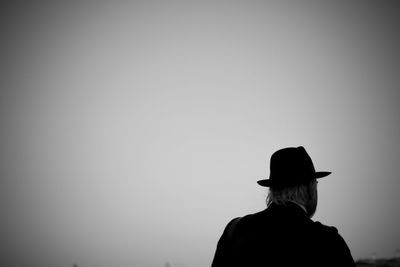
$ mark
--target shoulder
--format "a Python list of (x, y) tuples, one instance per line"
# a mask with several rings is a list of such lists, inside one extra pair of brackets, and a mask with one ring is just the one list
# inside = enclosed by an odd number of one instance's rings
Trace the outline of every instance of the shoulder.
[(313, 225), (313, 231), (314, 241), (322, 245), (323, 244), (329, 245), (333, 248), (344, 248), (348, 249), (346, 243), (342, 237), (339, 233), (338, 229), (336, 227), (332, 226), (325, 225), (317, 221), (312, 223)]
[(325, 240), (330, 240), (331, 242), (335, 241), (335, 243), (340, 244), (338, 243), (343, 243), (344, 241), (339, 232), (337, 228), (333, 226), (329, 226), (321, 223), (322, 222), (315, 221), (317, 222), (313, 222), (314, 228), (316, 231), (319, 237)]
[(236, 226), (238, 223), (242, 218), (243, 217), (236, 217), (232, 219), (227, 223), (223, 232), (223, 236), (227, 237), (231, 237), (233, 232), (236, 227)]
[(230, 231), (231, 231), (231, 229), (235, 227), (242, 218), (243, 217), (236, 217), (232, 219), (231, 219), (228, 223), (225, 228), (225, 232)]
[(226, 231), (231, 228), (239, 222), (239, 220), (240, 220), (244, 217), (236, 217), (232, 219), (226, 224), (225, 228), (225, 232)]
[(346, 253), (350, 253), (350, 251), (345, 241), (341, 235), (340, 235), (338, 230), (336, 227), (332, 226), (328, 226), (323, 224), (319, 222), (314, 222), (315, 226), (318, 230), (318, 232), (319, 238), (324, 239), (324, 243), (329, 242), (329, 245), (334, 248), (335, 247), (344, 251), (346, 251)]
[(332, 263), (334, 263), (334, 266), (348, 266), (355, 267), (354, 259), (352, 257), (351, 252), (346, 242), (340, 234), (337, 228), (332, 226), (328, 226), (323, 224), (319, 222), (314, 222), (315, 226), (318, 230), (319, 249), (323, 250), (330, 255), (326, 257), (332, 259)]
[(226, 226), (224, 232), (227, 232), (232, 231), (233, 228), (237, 228), (238, 225), (243, 226), (248, 226), (250, 223), (250, 226), (253, 222), (258, 221), (258, 219), (261, 215), (262, 217), (262, 212), (263, 211), (251, 214), (247, 214), (243, 216), (234, 218), (229, 221)]
[(327, 234), (334, 234), (332, 235), (338, 234), (338, 232), (337, 228), (333, 226), (329, 226), (321, 223), (322, 222), (317, 221), (315, 222), (313, 222), (315, 228), (322, 232), (326, 233)]

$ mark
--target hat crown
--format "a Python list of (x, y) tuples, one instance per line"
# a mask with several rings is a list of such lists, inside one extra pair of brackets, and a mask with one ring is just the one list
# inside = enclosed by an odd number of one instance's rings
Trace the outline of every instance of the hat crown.
[(311, 176), (315, 173), (315, 169), (312, 161), (310, 157), (307, 153), (303, 146), (301, 146), (296, 148), (292, 147), (279, 150), (271, 156), (270, 165), (270, 179), (292, 179), (296, 177), (301, 177), (306, 178), (306, 176)]
[(275, 186), (288, 186), (300, 184), (305, 183), (313, 179), (314, 179), (315, 169), (312, 161), (310, 157), (307, 153), (303, 146), (298, 147), (291, 147), (282, 149), (277, 151), (271, 156), (270, 165), (270, 179), (277, 184)]

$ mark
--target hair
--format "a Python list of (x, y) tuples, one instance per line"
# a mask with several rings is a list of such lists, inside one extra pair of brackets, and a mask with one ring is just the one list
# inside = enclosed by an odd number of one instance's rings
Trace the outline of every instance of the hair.
[(273, 203), (280, 205), (285, 205), (289, 202), (296, 202), (300, 204), (305, 205), (311, 198), (315, 196), (316, 192), (316, 187), (317, 183), (316, 180), (313, 180), (308, 183), (285, 188), (278, 188), (270, 187), (268, 195), (266, 199), (267, 206)]

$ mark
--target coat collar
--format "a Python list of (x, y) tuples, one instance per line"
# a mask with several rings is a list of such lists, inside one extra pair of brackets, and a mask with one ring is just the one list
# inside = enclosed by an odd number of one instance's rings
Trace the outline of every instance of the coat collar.
[(289, 213), (295, 215), (301, 216), (305, 216), (308, 218), (307, 214), (304, 208), (300, 206), (296, 203), (292, 202), (288, 202), (285, 204), (280, 205), (273, 203), (269, 206), (268, 206), (267, 210), (270, 210), (274, 212), (283, 213)]

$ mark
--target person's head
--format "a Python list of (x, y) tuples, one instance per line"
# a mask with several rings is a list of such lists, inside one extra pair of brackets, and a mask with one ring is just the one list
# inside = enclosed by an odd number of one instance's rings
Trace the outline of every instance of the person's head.
[(290, 202), (294, 202), (303, 206), (306, 210), (308, 217), (312, 217), (315, 213), (317, 206), (318, 200), (317, 185), (318, 181), (314, 179), (305, 184), (295, 185), (297, 186), (285, 187), (282, 188), (278, 187), (270, 187), (268, 195), (266, 201), (268, 206), (273, 203), (279, 205), (286, 205)]
[(269, 179), (258, 180), (258, 184), (265, 187), (270, 187), (270, 191), (267, 200), (267, 204), (275, 203), (278, 204), (285, 204), (288, 202), (295, 202), (305, 207), (307, 212), (310, 217), (314, 214), (317, 204), (317, 187), (316, 189), (317, 179), (330, 175), (330, 172), (316, 172), (312, 160), (302, 145), (298, 147), (291, 147), (278, 150), (271, 156), (270, 165), (270, 174)]

